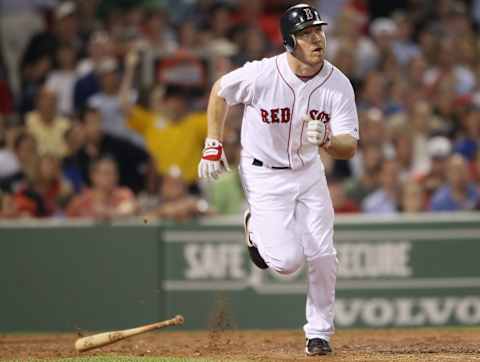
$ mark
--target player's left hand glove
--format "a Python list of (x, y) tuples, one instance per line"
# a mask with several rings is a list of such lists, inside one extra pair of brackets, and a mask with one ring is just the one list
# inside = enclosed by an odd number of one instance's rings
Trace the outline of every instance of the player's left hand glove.
[(307, 129), (306, 133), (308, 141), (313, 144), (317, 145), (320, 147), (327, 148), (330, 146), (332, 137), (331, 132), (329, 121), (313, 120), (310, 116), (306, 115), (304, 117), (304, 121), (307, 122)]
[(202, 153), (202, 157), (198, 167), (198, 174), (200, 178), (205, 178), (210, 180), (214, 180), (218, 178), (222, 173), (230, 171), (227, 159), (221, 142), (215, 139), (207, 138), (205, 141), (205, 146)]

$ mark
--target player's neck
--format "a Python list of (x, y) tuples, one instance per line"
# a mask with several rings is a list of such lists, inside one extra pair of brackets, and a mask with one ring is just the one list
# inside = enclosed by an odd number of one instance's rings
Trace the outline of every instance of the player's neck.
[(303, 62), (292, 54), (287, 52), (287, 61), (289, 66), (295, 75), (306, 78), (311, 77), (319, 73), (323, 67), (324, 61), (314, 65)]

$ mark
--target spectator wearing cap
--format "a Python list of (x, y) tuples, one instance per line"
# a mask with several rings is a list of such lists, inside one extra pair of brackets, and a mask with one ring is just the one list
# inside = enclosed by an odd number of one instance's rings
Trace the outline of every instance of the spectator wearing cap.
[(372, 58), (372, 64), (369, 70), (380, 65), (382, 58), (393, 52), (393, 45), (396, 37), (397, 31), (397, 25), (392, 19), (388, 18), (381, 17), (372, 21), (369, 27), (369, 31), (375, 45), (375, 52)]
[(452, 145), (448, 138), (441, 136), (437, 136), (428, 140), (426, 148), (427, 149), (428, 161), (429, 165), (427, 171), (423, 174), (419, 174), (418, 181), (422, 186), (425, 191), (427, 200), (429, 201), (434, 193), (443, 185), (444, 185), (447, 179), (447, 161), (451, 154)]
[(70, 128), (70, 120), (58, 114), (57, 109), (57, 98), (55, 93), (46, 87), (44, 87), (37, 96), (36, 103), (36, 108), (31, 112), (26, 115), (26, 129), (36, 140), (38, 147), (38, 151), (40, 155), (48, 153), (56, 156), (60, 158), (64, 157), (67, 153), (67, 149), (64, 137), (65, 132)]
[(182, 177), (193, 191), (197, 191), (197, 167), (207, 130), (207, 118), (205, 112), (191, 112), (189, 102), (192, 97), (192, 89), (185, 86), (167, 85), (164, 96), (158, 99), (159, 104), (150, 107), (159, 111), (152, 111), (138, 105), (132, 105), (128, 96), (131, 91), (134, 70), (138, 61), (138, 56), (131, 52), (126, 58), (126, 69), (122, 86), (121, 97), (123, 108), (128, 120), (128, 126), (142, 136), (145, 141), (146, 147), (154, 162), (158, 174), (167, 174), (169, 169), (175, 164), (179, 167)]
[(83, 42), (80, 37), (75, 3), (72, 1), (64, 1), (59, 4), (55, 10), (53, 19), (54, 21), (52, 29), (47, 31), (38, 33), (31, 38), (29, 43), (24, 52), (22, 62), (22, 73), (29, 72), (34, 68), (36, 63), (47, 57), (52, 65), (55, 63), (55, 57), (58, 47), (64, 44), (72, 47), (79, 53), (83, 51)]
[(479, 201), (480, 195), (477, 186), (471, 181), (466, 160), (460, 154), (454, 154), (448, 159), (447, 168), (447, 183), (442, 186), (433, 194), (430, 205), (430, 210), (436, 212), (466, 211), (474, 209)]

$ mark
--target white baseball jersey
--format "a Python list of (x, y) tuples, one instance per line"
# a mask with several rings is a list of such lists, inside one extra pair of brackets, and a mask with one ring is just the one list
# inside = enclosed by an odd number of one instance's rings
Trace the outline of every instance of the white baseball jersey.
[(306, 81), (302, 80), (294, 74), (287, 62), (287, 52), (277, 56), (247, 63), (243, 66), (223, 76), (220, 81), (219, 95), (223, 97), (229, 105), (241, 103), (245, 105), (241, 132), (242, 156), (257, 158), (269, 166), (299, 168), (318, 157), (318, 147), (308, 142), (306, 136), (306, 125), (302, 118), (307, 114), (313, 119), (330, 120), (332, 135), (349, 134), (359, 139), (358, 120), (353, 89), (347, 77), (337, 68), (325, 60), (322, 69), (317, 75)]

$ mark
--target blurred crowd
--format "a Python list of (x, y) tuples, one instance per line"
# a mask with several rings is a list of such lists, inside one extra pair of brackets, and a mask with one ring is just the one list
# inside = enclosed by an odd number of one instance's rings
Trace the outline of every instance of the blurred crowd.
[[(48, 0), (0, 0), (0, 218), (88, 217), (101, 220), (137, 216), (152, 219), (182, 221), (201, 216), (240, 213), (246, 206), (237, 169), (240, 146), (241, 107), (231, 108), (223, 142), (233, 171), (213, 183), (200, 182), (197, 177), (197, 167), (206, 134), (206, 106), (210, 86), (218, 77), (246, 62), (280, 53), (283, 49), (278, 23), (281, 12), (298, 1), (274, 0), (86, 0), (70, 1)], [(480, 210), (480, 43), (478, 33), (480, 22), (480, 1), (438, 0), (316, 0), (307, 2), (317, 7), (327, 22), (327, 58), (347, 75), (354, 86), (359, 114), (361, 138), (357, 155), (350, 161), (334, 160), (322, 153), (336, 213), (371, 213), (382, 214)]]

